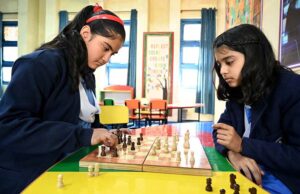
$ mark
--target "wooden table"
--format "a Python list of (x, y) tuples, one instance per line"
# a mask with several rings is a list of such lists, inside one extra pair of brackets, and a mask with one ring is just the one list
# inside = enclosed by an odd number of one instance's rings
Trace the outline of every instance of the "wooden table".
[[(82, 193), (97, 194), (99, 193), (104, 194), (118, 193), (127, 194), (151, 194), (155, 193), (172, 194), (182, 194), (186, 193), (193, 194), (203, 194), (207, 193), (214, 194), (218, 194), (220, 189), (226, 189), (226, 193), (234, 193), (230, 186), (229, 174), (234, 173), (237, 177), (236, 181), (240, 186), (240, 193), (249, 193), (248, 190), (251, 186), (257, 188), (257, 194), (264, 194), (268, 193), (234, 170), (224, 157), (217, 152), (212, 146), (211, 127), (211, 123), (197, 122), (189, 122), (187, 123), (181, 123), (177, 124), (148, 127), (137, 129), (133, 131), (133, 135), (138, 134), (142, 132), (145, 136), (149, 135), (162, 136), (171, 136), (177, 133), (182, 136), (188, 128), (190, 135), (199, 138), (203, 146), (210, 163), (213, 170), (211, 178), (212, 182), (213, 192), (207, 192), (205, 189), (207, 176), (201, 176), (156, 173), (111, 170), (107, 169), (101, 169), (99, 176), (93, 177), (88, 176), (87, 168), (83, 168), (79, 167), (79, 160), (94, 150), (96, 146), (83, 148), (57, 164), (44, 173), (23, 191), (24, 194), (40, 193), (47, 194), (59, 193), (66, 194)], [(64, 188), (57, 188), (57, 178), (59, 174), (63, 174)]]
[[(204, 104), (200, 103), (195, 103), (197, 104), (169, 104), (167, 105), (167, 109), (178, 109), (178, 122), (182, 122), (182, 113), (183, 109), (192, 108), (199, 108), (204, 107)], [(198, 121), (200, 121), (200, 110), (198, 113)]]

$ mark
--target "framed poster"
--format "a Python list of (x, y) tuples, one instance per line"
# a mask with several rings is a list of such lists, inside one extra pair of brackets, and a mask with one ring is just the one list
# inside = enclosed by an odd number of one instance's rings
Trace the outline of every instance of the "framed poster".
[(143, 49), (143, 91), (143, 97), (150, 99), (156, 98), (168, 100), (168, 103), (172, 103), (173, 67), (173, 32), (144, 32)]
[(226, 29), (228, 29), (237, 25), (246, 23), (255, 25), (256, 26), (260, 28), (262, 19), (261, 17), (262, 13), (262, 0), (238, 0), (240, 1), (234, 0), (226, 0), (226, 9), (225, 13), (226, 17)]
[(281, 0), (281, 19), (280, 42), (280, 52), (279, 57), (282, 64), (282, 65), (287, 66), (291, 68), (296, 68), (300, 67), (300, 11), (300, 0)]

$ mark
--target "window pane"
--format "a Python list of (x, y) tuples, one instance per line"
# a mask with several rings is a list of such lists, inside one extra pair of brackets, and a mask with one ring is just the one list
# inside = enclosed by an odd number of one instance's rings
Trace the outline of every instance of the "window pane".
[(180, 103), (181, 103), (187, 104), (192, 103), (190, 104), (195, 103), (196, 95), (196, 89), (192, 89), (182, 88), (180, 93), (179, 96)]
[(125, 24), (124, 29), (125, 27), (126, 37), (125, 41), (128, 42), (130, 37), (130, 25), (126, 25)]
[(12, 67), (2, 67), (3, 81), (6, 82), (10, 82), (11, 78), (11, 75)]
[(16, 26), (4, 26), (4, 41), (17, 41), (18, 39), (18, 27)]
[(115, 63), (128, 64), (129, 51), (129, 47), (122, 47), (117, 54), (113, 55), (110, 60), (111, 63)]
[(109, 85), (126, 85), (127, 83), (127, 67), (126, 69), (124, 68), (110, 68), (109, 73)]
[(18, 48), (16, 47), (3, 47), (3, 60), (6, 61), (15, 61), (17, 59), (18, 55)]
[(196, 41), (200, 41), (201, 35), (201, 25), (199, 24), (187, 24), (185, 25), (184, 26), (184, 33), (183, 33), (184, 35), (183, 40), (186, 41), (192, 40)]
[(185, 63), (198, 64), (199, 58), (198, 59), (199, 55), (199, 47), (183, 47), (182, 60), (183, 63)]
[(195, 69), (182, 69), (182, 74), (181, 78), (182, 86), (186, 88), (196, 88), (197, 84), (197, 70)]

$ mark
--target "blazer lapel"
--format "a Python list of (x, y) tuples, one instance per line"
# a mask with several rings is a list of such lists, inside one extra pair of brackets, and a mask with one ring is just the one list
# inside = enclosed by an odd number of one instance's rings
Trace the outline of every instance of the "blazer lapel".
[(255, 127), (258, 122), (260, 119), (268, 104), (267, 100), (263, 99), (264, 100), (261, 100), (251, 106), (252, 112), (251, 130), (250, 136), (253, 136), (255, 133)]

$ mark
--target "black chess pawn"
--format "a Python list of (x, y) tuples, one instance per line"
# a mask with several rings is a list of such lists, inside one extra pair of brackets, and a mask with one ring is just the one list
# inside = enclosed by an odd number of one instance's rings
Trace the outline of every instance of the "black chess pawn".
[(123, 142), (126, 143), (127, 141), (126, 134), (124, 134), (123, 138)]
[(140, 140), (143, 141), (143, 135), (144, 134), (140, 133)]
[(106, 146), (101, 146), (101, 156), (106, 156), (105, 147)]
[(209, 192), (213, 191), (211, 184), (212, 184), (212, 179), (211, 178), (207, 178), (206, 181), (206, 191), (210, 191)]
[(135, 149), (135, 142), (131, 142), (131, 150), (134, 151)]
[(141, 141), (140, 143), (141, 139), (139, 136), (137, 139), (137, 145), (141, 145)]
[(113, 148), (111, 149), (112, 153), (111, 151), (112, 157), (118, 157), (118, 153), (117, 150), (118, 152), (117, 148)]
[(257, 194), (257, 189), (254, 187), (250, 188), (249, 189), (249, 193), (252, 194)]
[(239, 194), (240, 188), (239, 184), (234, 184), (234, 194)]
[(220, 189), (220, 194), (226, 194), (226, 190), (224, 189)]
[(132, 140), (131, 142), (131, 136), (128, 136), (127, 141), (127, 145), (131, 145)]
[(122, 139), (121, 136), (117, 136), (118, 140), (118, 144), (121, 144), (122, 143)]
[(236, 175), (232, 173), (230, 175), (230, 188), (233, 189), (234, 189), (234, 185), (236, 184)]
[(126, 150), (127, 146), (126, 142), (123, 142), (123, 143), (122, 147), (124, 151)]

